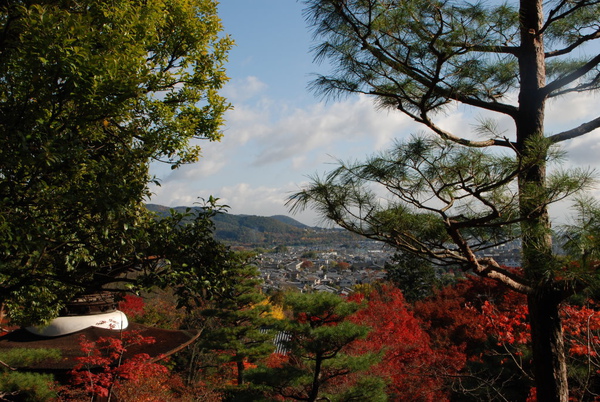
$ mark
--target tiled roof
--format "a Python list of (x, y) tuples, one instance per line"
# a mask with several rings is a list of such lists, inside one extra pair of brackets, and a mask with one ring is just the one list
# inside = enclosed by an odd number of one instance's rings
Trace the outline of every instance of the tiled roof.
[[(79, 340), (83, 334), (88, 341), (95, 341), (102, 337), (120, 337), (122, 332), (95, 327), (89, 327), (83, 330), (67, 335), (55, 337), (46, 337), (35, 335), (24, 329), (18, 329), (0, 337), (0, 351), (18, 348), (59, 349), (61, 353), (60, 361), (52, 360), (37, 363), (33, 366), (15, 367), (22, 369), (47, 370), (70, 370), (77, 362), (76, 358), (85, 355), (81, 350)], [(138, 331), (142, 337), (152, 337), (156, 342), (148, 345), (131, 345), (124, 354), (124, 359), (142, 353), (147, 353), (153, 361), (157, 361), (179, 351), (190, 344), (199, 337), (201, 330), (168, 330), (149, 327), (137, 324), (131, 324), (123, 332)]]

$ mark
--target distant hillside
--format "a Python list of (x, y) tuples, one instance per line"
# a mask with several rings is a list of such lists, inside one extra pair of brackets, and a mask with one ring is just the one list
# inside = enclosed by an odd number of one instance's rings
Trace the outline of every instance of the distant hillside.
[[(309, 244), (322, 244), (357, 241), (359, 237), (343, 230), (333, 229), (312, 228), (286, 216), (280, 215), (269, 217), (250, 215), (238, 215), (224, 213), (216, 215), (213, 219), (215, 226), (215, 238), (228, 243), (258, 246), (292, 245)], [(146, 204), (149, 210), (163, 216), (168, 215), (170, 208), (184, 213), (187, 207), (178, 207), (172, 208), (154, 204)]]
[(303, 224), (290, 217), (282, 215), (275, 215), (270, 217), (270, 218), (275, 219), (287, 224), (303, 229), (309, 228), (309, 226)]
[[(161, 216), (165, 216), (169, 215), (170, 208), (171, 209), (176, 209), (177, 211), (177, 208), (172, 208), (156, 204), (146, 204), (147, 209), (151, 211), (156, 213)], [(179, 210), (181, 212), (185, 210), (185, 207), (177, 207), (179, 208), (183, 208)]]
[[(218, 214), (213, 219), (216, 227), (215, 236), (219, 239), (226, 241), (238, 243), (263, 244), (267, 244), (275, 242), (288, 242), (302, 235), (303, 230), (296, 226), (271, 217), (267, 217), (244, 215)], [(302, 225), (298, 222), (294, 221), (298, 225)]]

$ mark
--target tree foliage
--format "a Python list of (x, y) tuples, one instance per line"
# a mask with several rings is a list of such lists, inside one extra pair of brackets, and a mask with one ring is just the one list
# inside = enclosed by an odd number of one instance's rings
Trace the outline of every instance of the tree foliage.
[[(430, 337), (432, 349), (442, 356), (452, 356), (457, 364), (455, 372), (440, 372), (445, 381), (446, 388), (452, 397), (461, 400), (471, 401), (488, 400), (492, 401), (517, 400), (525, 400), (532, 386), (531, 367), (531, 351), (523, 347), (517, 355), (511, 355), (495, 338), (496, 332), (486, 324), (500, 325), (508, 320), (510, 315), (521, 311), (517, 307), (527, 302), (523, 295), (508, 291), (507, 287), (498, 282), (483, 278), (462, 279), (454, 284), (440, 289), (432, 296), (414, 304), (414, 314), (422, 323), (424, 329)], [(491, 305), (501, 313), (491, 321), (484, 313), (485, 306)], [(514, 332), (514, 336), (525, 336), (526, 327)], [(511, 363), (519, 361), (518, 366)]]
[[(350, 318), (358, 324), (370, 326), (371, 330), (365, 339), (354, 342), (350, 347), (353, 352), (382, 354), (381, 361), (369, 370), (371, 375), (375, 374), (387, 382), (386, 394), (390, 400), (425, 401), (439, 401), (446, 400), (449, 394), (446, 385), (446, 378), (457, 374), (464, 364), (464, 355), (457, 349), (452, 350), (434, 349), (427, 333), (423, 330), (421, 320), (415, 317), (399, 289), (386, 285), (375, 288), (367, 297), (366, 306)], [(350, 299), (361, 298), (362, 294), (355, 294)]]
[(220, 33), (221, 27), (214, 0), (114, 1), (61, 1), (8, 1), (0, 5), (0, 302), (9, 306), (14, 319), (33, 322), (54, 317), (64, 300), (76, 293), (109, 281), (110, 276), (146, 262), (152, 238), (149, 233), (157, 222), (144, 210), (143, 201), (149, 196), (148, 183), (153, 180), (148, 171), (149, 161), (160, 160), (175, 167), (196, 160), (201, 152), (192, 139), (218, 140), (221, 136), (219, 129), (229, 105), (217, 92), (226, 81), (223, 66), (231, 41)]
[[(442, 288), (434, 295), (414, 304), (414, 313), (431, 340), (430, 347), (439, 355), (459, 358), (456, 372), (439, 371), (441, 378), (445, 376), (446, 388), (452, 399), (471, 401), (488, 400), (492, 401), (523, 400), (535, 393), (533, 374), (531, 338), (527, 299), (524, 295), (514, 292), (499, 282), (484, 278), (462, 279), (455, 284)], [(569, 393), (576, 400), (593, 400), (598, 394), (598, 373), (597, 350), (599, 346), (598, 333), (598, 309), (595, 302), (588, 300), (583, 303), (570, 299), (562, 306), (561, 315), (563, 322), (569, 379)]]
[(157, 377), (168, 372), (166, 367), (152, 361), (149, 355), (142, 353), (135, 355), (128, 359), (123, 359), (123, 354), (131, 347), (135, 345), (150, 345), (157, 341), (152, 337), (144, 337), (137, 331), (124, 332), (120, 338), (114, 337), (101, 337), (94, 341), (89, 341), (83, 334), (79, 340), (83, 356), (77, 358), (77, 363), (71, 372), (71, 384), (75, 390), (84, 391), (88, 396), (110, 398), (118, 388), (120, 383), (126, 381), (137, 381), (140, 377), (147, 376)]
[(427, 261), (413, 254), (401, 253), (396, 253), (390, 262), (386, 262), (385, 267), (387, 274), (387, 279), (400, 289), (407, 302), (412, 303), (431, 295), (440, 284), (440, 280), (437, 277), (435, 267)]
[(84, 336), (80, 337), (79, 342), (82, 354), (74, 368), (69, 372), (70, 380), (68, 384), (64, 384), (55, 387), (60, 400), (79, 401), (100, 399), (129, 401), (150, 400), (191, 400), (197, 395), (203, 397), (207, 400), (217, 400), (218, 394), (200, 385), (193, 387), (186, 386), (179, 375), (170, 371), (168, 367), (168, 359), (159, 363), (144, 353), (139, 353), (125, 359), (124, 355), (128, 349), (140, 345), (151, 345), (157, 341), (152, 337), (143, 336), (137, 331), (123, 332), (121, 337), (100, 337), (95, 342), (90, 341)]
[[(343, 164), (323, 178), (316, 178), (311, 186), (289, 200), (298, 208), (310, 206), (348, 230), (385, 242), (402, 252), (415, 254), (436, 263), (446, 265), (455, 264), (489, 277), (493, 277), (511, 284), (517, 290), (525, 293), (530, 286), (525, 278), (520, 279), (510, 273), (493, 260), (481, 256), (486, 250), (519, 238), (523, 234), (520, 224), (529, 218), (520, 214), (518, 202), (519, 194), (514, 182), (524, 167), (523, 162), (507, 156), (486, 153), (477, 148), (461, 147), (446, 140), (416, 137), (406, 142), (399, 142), (392, 148), (361, 163)], [(590, 184), (590, 176), (585, 172), (575, 170), (571, 172), (561, 172), (549, 178), (541, 208), (562, 199)], [(546, 161), (542, 158), (559, 157), (554, 153), (550, 155), (541, 154), (530, 162), (529, 166)], [(554, 269), (554, 265), (544, 266), (544, 271)]]
[(55, 349), (41, 349), (18, 348), (10, 350), (4, 351), (0, 354), (0, 400), (12, 400), (45, 401), (57, 396), (53, 388), (54, 378), (52, 374), (21, 371), (16, 370), (13, 366), (24, 366), (35, 367), (36, 363), (47, 360), (61, 360), (61, 354), (59, 350)]
[(207, 325), (200, 340), (200, 346), (206, 349), (219, 352), (221, 361), (235, 363), (237, 372), (237, 385), (242, 385), (244, 381), (245, 364), (254, 363), (258, 360), (263, 359), (274, 351), (272, 324), (273, 320), (270, 316), (271, 307), (267, 302), (266, 296), (261, 293), (259, 273), (256, 267), (243, 262), (238, 266), (228, 273), (232, 281), (231, 287), (212, 303), (212, 305), (202, 311), (202, 315), (213, 321)]
[[(582, 305), (566, 303), (561, 311), (561, 317), (563, 321), (571, 397), (578, 400), (594, 400), (600, 393), (600, 362), (598, 358), (598, 351), (600, 347), (600, 314), (594, 301), (588, 300)], [(532, 378), (529, 361), (531, 346), (531, 339), (528, 320), (528, 308), (525, 299), (509, 293), (503, 295), (494, 302), (486, 301), (482, 306), (481, 311), (484, 319), (482, 325), (491, 338), (496, 342), (498, 354), (504, 358), (499, 362), (505, 366), (513, 365), (515, 371), (520, 370), (524, 372), (523, 378)]]
[[(381, 381), (366, 374), (367, 370), (377, 361), (377, 353), (352, 354), (346, 348), (355, 341), (364, 338), (370, 330), (367, 326), (352, 322), (348, 318), (360, 308), (358, 303), (347, 301), (334, 294), (322, 292), (308, 294), (294, 293), (287, 294), (284, 305), (292, 311), (292, 319), (280, 323), (285, 337), (282, 343), (285, 353), (279, 364), (261, 367), (249, 373), (250, 381), (266, 390), (268, 395), (280, 396), (287, 399), (314, 401), (326, 398), (333, 401), (356, 400), (368, 400), (373, 401), (386, 400)], [(359, 378), (351, 377), (353, 373), (361, 373)], [(348, 381), (349, 377), (355, 381)]]

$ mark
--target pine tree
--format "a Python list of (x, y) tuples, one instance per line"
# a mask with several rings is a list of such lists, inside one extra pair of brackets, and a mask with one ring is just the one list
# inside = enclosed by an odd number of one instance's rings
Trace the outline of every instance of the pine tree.
[(199, 346), (219, 353), (219, 359), (224, 362), (235, 364), (237, 385), (244, 385), (244, 374), (247, 364), (256, 362), (272, 353), (274, 349), (272, 324), (274, 320), (270, 315), (271, 307), (267, 302), (267, 298), (261, 291), (259, 273), (258, 269), (254, 266), (241, 261), (238, 266), (233, 268), (228, 272), (232, 283), (228, 290), (217, 298), (211, 307), (203, 310), (202, 315), (208, 318), (210, 322), (202, 334)]
[(283, 345), (285, 353), (280, 362), (270, 367), (260, 367), (249, 374), (252, 383), (266, 390), (267, 394), (280, 396), (287, 399), (302, 400), (311, 402), (324, 399), (332, 401), (357, 400), (382, 401), (386, 399), (383, 382), (377, 378), (369, 376), (365, 372), (379, 360), (379, 356), (373, 353), (353, 354), (347, 352), (347, 347), (357, 340), (362, 339), (369, 333), (369, 327), (352, 322), (347, 319), (361, 307), (358, 303), (346, 301), (340, 296), (325, 292), (308, 294), (290, 293), (286, 295), (284, 305), (290, 310), (292, 317), (278, 326), (284, 335)]
[[(371, 238), (381, 240), (403, 251), (419, 254), (429, 259), (460, 263), (464, 270), (501, 281), (515, 291), (527, 294), (537, 392), (540, 401), (568, 401), (567, 370), (559, 309), (564, 300), (596, 279), (592, 271), (565, 274), (560, 259), (553, 252), (549, 205), (589, 186), (591, 178), (587, 171), (548, 171), (548, 162), (558, 160), (554, 145), (586, 134), (600, 127), (600, 116), (561, 132), (547, 133), (545, 107), (557, 98), (599, 90), (600, 86), (600, 56), (594, 43), (600, 38), (600, 7), (596, 0), (527, 0), (500, 2), (472, 2), (460, 0), (305, 0), (307, 18), (320, 42), (315, 48), (317, 58), (333, 65), (332, 74), (315, 79), (314, 88), (324, 95), (366, 94), (374, 96), (379, 106), (400, 112), (422, 125), (433, 136), (422, 136), (401, 143), (363, 163), (344, 164), (290, 199), (295, 208), (314, 207), (338, 225)], [(480, 138), (440, 126), (439, 115), (460, 104), (477, 113), (495, 116), (475, 123)], [(521, 240), (523, 275), (515, 275), (479, 252), (514, 239)], [(513, 127), (508, 131), (498, 130), (497, 119), (509, 117)], [(386, 201), (376, 185), (390, 196)]]

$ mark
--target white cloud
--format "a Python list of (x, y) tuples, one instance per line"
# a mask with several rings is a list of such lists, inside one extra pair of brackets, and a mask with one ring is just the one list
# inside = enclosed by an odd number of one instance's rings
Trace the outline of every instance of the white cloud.
[[(546, 124), (547, 131), (551, 134), (554, 134), (574, 128), (586, 122), (598, 117), (597, 95), (593, 94), (576, 94), (559, 98), (548, 105), (546, 112), (547, 119)], [(569, 164), (584, 167), (593, 167), (597, 168), (599, 166), (600, 142), (600, 129), (596, 130), (577, 138), (560, 143), (560, 144), (567, 153), (567, 160)]]
[(250, 107), (244, 104), (240, 104), (226, 114), (226, 125), (224, 131), (225, 136), (221, 143), (229, 144), (234, 146), (245, 145), (248, 141), (266, 136), (272, 129), (270, 125), (271, 115), (271, 104), (267, 100), (263, 100), (257, 105)]
[[(484, 140), (493, 137), (506, 135), (510, 138), (514, 138), (514, 121), (508, 116), (483, 110), (479, 110), (467, 109), (462, 106), (450, 109), (447, 114), (435, 122), (440, 127), (458, 137), (474, 140)], [(494, 126), (494, 133), (478, 133), (478, 127), (484, 122), (493, 122)]]
[(253, 187), (247, 183), (238, 183), (232, 186), (228, 186), (224, 187), (219, 190), (219, 197), (223, 202), (231, 207), (231, 212), (235, 213), (254, 214), (262, 214), (266, 211), (271, 211), (271, 215), (284, 213), (285, 209), (284, 205), (285, 198), (280, 189), (265, 186)]
[[(310, 226), (314, 226), (320, 223), (320, 218), (312, 211), (305, 211), (292, 216), (289, 210), (285, 205), (287, 198), (294, 192), (299, 191), (299, 185), (289, 182), (280, 187), (271, 187), (264, 185), (255, 186), (245, 182), (240, 182), (216, 188), (202, 190), (201, 196), (206, 198), (210, 195), (219, 198), (219, 205), (227, 205), (230, 213), (262, 216), (287, 215)], [(150, 202), (173, 207), (178, 206), (191, 206), (202, 201), (197, 194), (193, 193), (194, 187), (185, 182), (167, 182), (160, 186), (151, 188), (154, 194)]]
[(579, 166), (585, 166), (598, 167), (600, 161), (598, 156), (600, 155), (600, 130), (595, 130), (595, 131), (578, 138), (566, 142), (562, 144), (565, 151), (567, 151), (567, 156), (569, 163)]
[(567, 96), (557, 98), (548, 102), (546, 110), (546, 127), (556, 132), (575, 127), (593, 117), (598, 117), (597, 95), (593, 93), (585, 94), (574, 94)]
[(304, 108), (294, 107), (284, 103), (277, 103), (265, 98), (251, 104), (241, 102), (235, 105), (235, 109), (227, 113), (223, 140), (218, 143), (202, 143), (203, 155), (196, 168), (183, 168), (169, 175), (165, 180), (174, 180), (197, 177), (201, 178), (218, 173), (230, 163), (241, 163), (240, 158), (258, 168), (288, 161), (291, 170), (302, 171), (314, 167), (316, 163), (330, 162), (333, 157), (345, 158), (350, 155), (355, 156), (359, 153), (361, 157), (389, 145), (393, 138), (405, 135), (410, 126), (416, 132), (416, 125), (409, 119), (399, 113), (376, 110), (371, 98), (363, 96), (342, 102), (313, 104)]
[(234, 103), (246, 101), (264, 92), (268, 88), (267, 84), (261, 81), (258, 77), (252, 76), (248, 76), (242, 79), (233, 80), (226, 84), (222, 91), (222, 95), (226, 97), (229, 101)]
[(330, 104), (319, 103), (304, 109), (293, 109), (289, 115), (273, 123), (268, 132), (264, 132), (262, 137), (258, 138), (260, 149), (254, 162), (257, 166), (270, 164), (300, 156), (310, 152), (330, 153), (336, 156), (344, 156), (335, 151), (340, 150), (341, 146), (350, 146), (354, 143), (365, 142), (369, 144), (368, 149), (362, 148), (363, 152), (370, 152), (388, 145), (393, 138), (405, 133), (411, 124), (411, 120), (400, 114), (390, 113), (375, 110), (372, 99), (362, 96), (354, 99)]
[(196, 163), (188, 165), (184, 165), (177, 169), (172, 171), (165, 179), (167, 181), (191, 181), (198, 180), (215, 175), (226, 165), (226, 161), (222, 158), (218, 158), (218, 155), (210, 155), (202, 158)]
[(171, 207), (182, 206), (192, 206), (198, 201), (198, 195), (190, 192), (189, 184), (185, 182), (167, 182), (158, 187), (156, 186), (151, 186), (151, 190), (153, 194), (149, 202)]
[(304, 167), (306, 163), (307, 159), (305, 155), (298, 155), (300, 156), (293, 157), (292, 160), (292, 167), (297, 170)]

